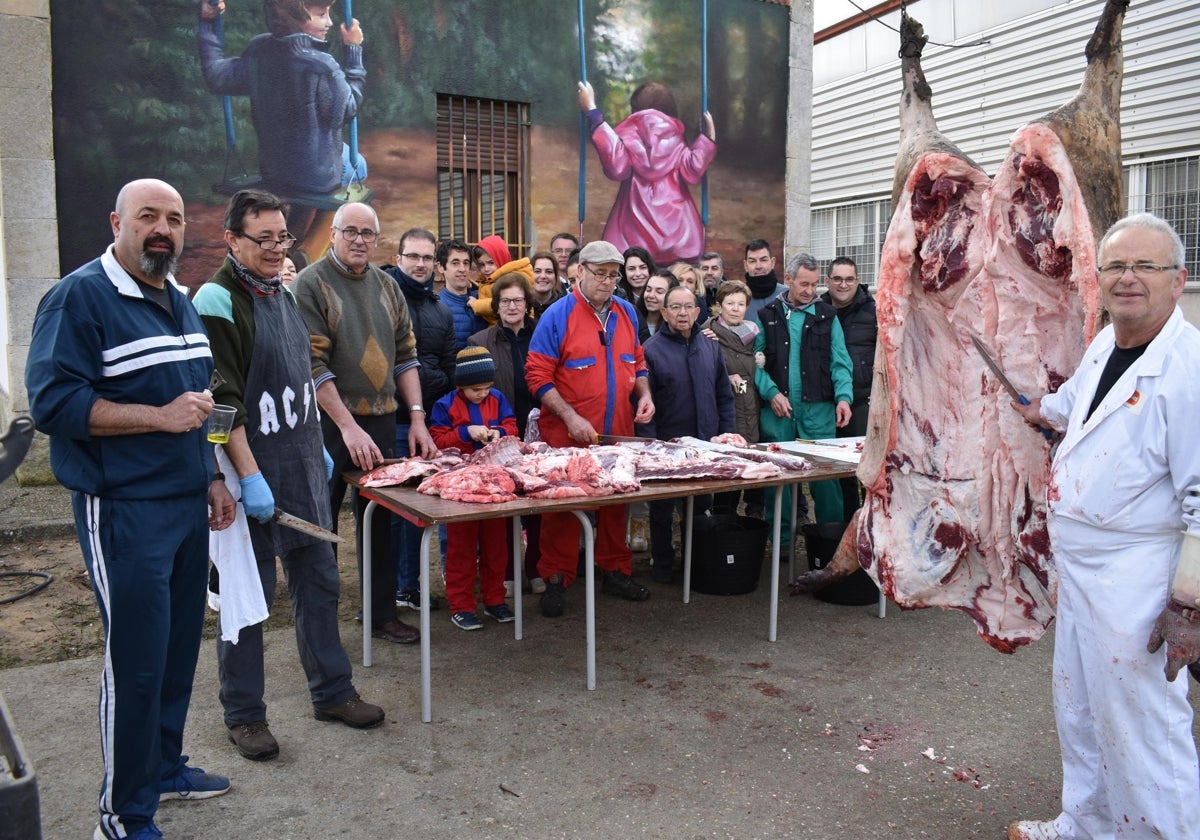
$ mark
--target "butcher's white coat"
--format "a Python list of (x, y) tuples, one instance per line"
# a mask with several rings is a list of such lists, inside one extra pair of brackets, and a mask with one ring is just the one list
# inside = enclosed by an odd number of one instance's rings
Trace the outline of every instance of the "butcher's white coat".
[(1166, 606), (1184, 526), (1195, 534), (1200, 528), (1200, 448), (1195, 445), (1196, 418), (1200, 416), (1200, 336), (1177, 308), (1159, 335), (1115, 385), (1090, 419), (1084, 420), (1115, 339), (1109, 326), (1094, 339), (1075, 375), (1041, 402), (1043, 418), (1067, 433), (1054, 458), (1050, 488), (1049, 527), (1059, 579), (1053, 685), (1056, 716), (1063, 757), (1063, 809), (1055, 824), (1063, 838), (1200, 837), (1200, 781), (1186, 671), (1172, 683), (1165, 681), (1165, 650), (1150, 654), (1144, 649), (1158, 614)]

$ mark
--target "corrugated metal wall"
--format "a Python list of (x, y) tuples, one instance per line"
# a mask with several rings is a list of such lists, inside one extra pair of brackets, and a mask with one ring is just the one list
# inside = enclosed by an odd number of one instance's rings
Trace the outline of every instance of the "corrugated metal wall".
[[(991, 174), (997, 171), (1011, 136), (1021, 125), (1069, 100), (1082, 79), (1085, 63), (1083, 50), (1103, 6), (1102, 0), (1080, 0), (1061, 4), (978, 33), (957, 32), (958, 43), (987, 39), (988, 45), (956, 49), (928, 46), (922, 59), (940, 129)], [(1200, 154), (1200, 3), (1195, 0), (1133, 0), (1124, 24), (1125, 74), (1122, 103), (1123, 151), (1125, 163)], [(871, 32), (849, 33), (820, 46), (824, 49), (870, 49), (862, 58), (869, 71), (820, 86), (814, 91), (812, 199), (813, 209), (846, 201), (889, 195), (898, 136), (899, 60), (895, 58), (878, 65), (873, 60), (890, 34), (889, 56), (895, 56), (899, 36), (872, 22)], [(934, 42), (963, 27), (960, 18), (956, 27), (953, 0), (926, 0), (912, 5), (911, 13), (925, 24), (927, 34)], [(888, 22), (898, 24), (897, 15), (889, 15)], [(820, 49), (813, 62), (820, 64)]]

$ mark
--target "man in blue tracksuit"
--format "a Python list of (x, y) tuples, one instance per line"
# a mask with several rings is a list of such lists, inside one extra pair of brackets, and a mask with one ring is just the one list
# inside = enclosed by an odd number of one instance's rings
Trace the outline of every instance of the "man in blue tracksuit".
[(71, 490), (78, 536), (105, 627), (106, 641), (99, 707), (103, 771), (96, 838), (161, 837), (153, 821), (159, 800), (214, 797), (229, 791), (229, 779), (189, 766), (180, 751), (203, 624), (209, 528), (224, 529), (233, 521), (233, 501), (222, 482), (213, 482), (213, 451), (203, 427), (214, 403), (206, 389), (214, 364), (201, 320), (171, 275), (183, 243), (184, 205), (177, 191), (160, 180), (139, 180), (123, 187), (110, 217), (115, 243), (101, 256), (59, 281), (41, 301), (35, 318), (25, 377), (32, 413), (39, 429), (51, 437), (51, 465), (58, 480)]

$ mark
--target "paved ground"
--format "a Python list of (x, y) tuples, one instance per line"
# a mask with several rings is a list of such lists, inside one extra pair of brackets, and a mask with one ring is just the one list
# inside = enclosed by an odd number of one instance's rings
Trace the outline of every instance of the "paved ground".
[[(215, 656), (211, 642), (202, 651), (185, 748), (197, 765), (232, 776), (234, 791), (218, 800), (164, 804), (158, 822), (169, 840), (193, 838), (562, 837), (752, 838), (1001, 838), (1010, 819), (1056, 814), (1060, 777), (1049, 691), (1050, 638), (1010, 656), (999, 655), (978, 640), (968, 619), (958, 613), (890, 611), (881, 621), (870, 607), (843, 607), (784, 596), (778, 642), (767, 643), (767, 586), (751, 594), (724, 598), (699, 595), (683, 606), (678, 588), (652, 584), (653, 598), (642, 605), (601, 597), (598, 603), (598, 689), (585, 691), (582, 585), (569, 589), (567, 615), (543, 620), (527, 598), (526, 639), (516, 642), (509, 627), (490, 622), (483, 633), (462, 633), (436, 612), (432, 628), (434, 721), (419, 723), (418, 650), (377, 642), (374, 667), (355, 669), (359, 691), (389, 711), (385, 726), (363, 733), (313, 720), (291, 633), (281, 629), (268, 636), (268, 698), (271, 725), (283, 747), (279, 760), (255, 765), (238, 757), (227, 743), (216, 698)], [(84, 660), (0, 671), (0, 687), (37, 771), (46, 838), (90, 837), (99, 767), (94, 703), (100, 661)], [(361, 641), (359, 625), (346, 623), (343, 640), (356, 657)]]

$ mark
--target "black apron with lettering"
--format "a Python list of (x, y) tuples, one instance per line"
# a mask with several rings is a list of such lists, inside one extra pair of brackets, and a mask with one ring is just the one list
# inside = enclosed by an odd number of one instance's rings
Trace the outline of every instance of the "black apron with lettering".
[[(243, 399), (247, 413), (245, 429), (249, 445), (261, 471), (273, 493), (277, 508), (329, 530), (332, 525), (323, 453), (323, 441), (319, 413), (312, 382), (309, 332), (290, 294), (282, 289), (272, 296), (262, 296), (251, 290), (255, 325), (255, 340)], [(252, 518), (249, 523), (253, 546), (258, 556), (277, 556), (289, 550), (315, 542), (315, 538), (269, 521), (263, 525)]]

